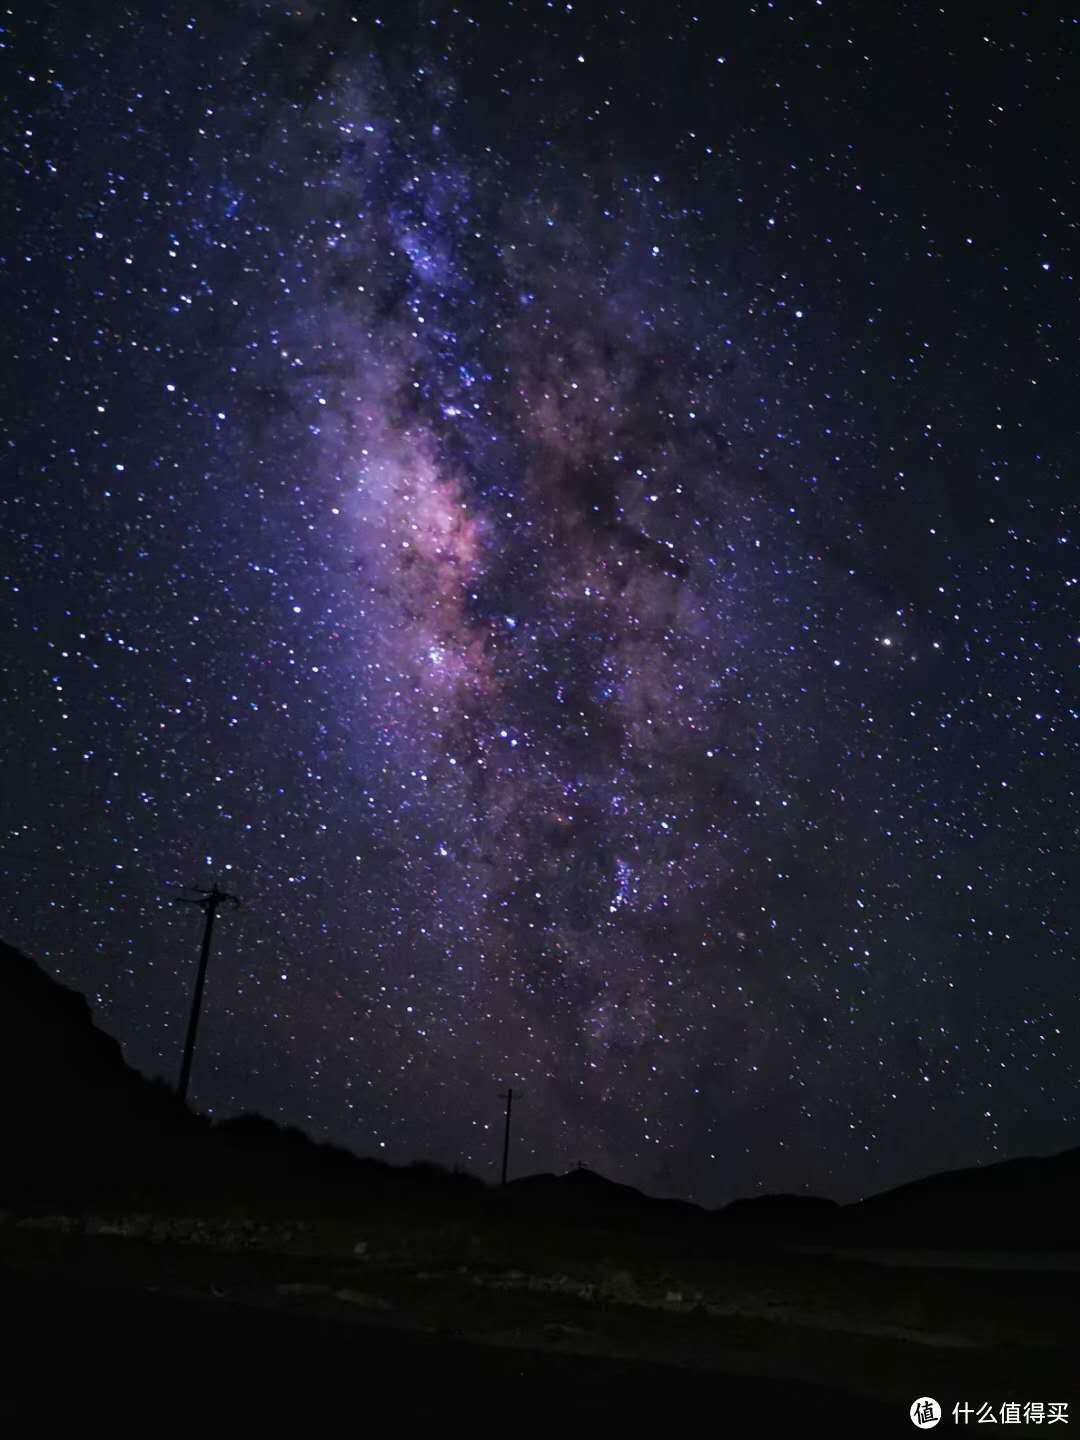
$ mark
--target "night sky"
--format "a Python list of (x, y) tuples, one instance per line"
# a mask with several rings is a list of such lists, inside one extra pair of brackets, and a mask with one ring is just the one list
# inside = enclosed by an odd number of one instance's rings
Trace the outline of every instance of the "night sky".
[(1056, 5), (800, 4), (404, 3), (15, 4), (5, 20), (5, 360), (0, 544), (3, 936), (89, 995), (96, 1017), (142, 1071), (176, 1079), (203, 922), (171, 898), (214, 879), (245, 902), (219, 919), (190, 1096), (217, 1117), (252, 1109), (368, 1154), (498, 1172), (503, 1090), (515, 1087), (515, 1171), (588, 1165), (622, 1181), (712, 1204), (762, 1189), (811, 1190), (845, 1199), (935, 1170), (1080, 1144), (1076, 922), (1077, 601), (1077, 22)]

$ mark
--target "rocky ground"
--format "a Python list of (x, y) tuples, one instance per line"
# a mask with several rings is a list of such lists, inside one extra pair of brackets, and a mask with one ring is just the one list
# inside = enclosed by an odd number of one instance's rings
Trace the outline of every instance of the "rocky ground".
[[(820, 1406), (864, 1433), (888, 1433), (897, 1414), (910, 1434), (907, 1407), (918, 1394), (953, 1402), (1070, 1401), (1080, 1424), (1076, 1350), (1080, 1329), (1074, 1256), (1011, 1258), (1006, 1266), (943, 1265), (940, 1254), (898, 1265), (879, 1255), (808, 1253), (745, 1241), (710, 1254), (672, 1254), (619, 1245), (617, 1236), (562, 1237), (512, 1225), (479, 1234), (462, 1225), (403, 1227), (388, 1217), (316, 1226), (303, 1222), (123, 1215), (107, 1217), (44, 1216), (0, 1222), (0, 1266), (18, 1316), (41, 1311), (52, 1355), (65, 1326), (72, 1360), (111, 1377), (105, 1390), (122, 1397), (137, 1353), (140, 1377), (194, 1366), (208, 1335), (262, 1374), (271, 1355), (293, 1378), (306, 1406), (327, 1400), (326, 1356), (387, 1398), (391, 1378), (401, 1412), (420, 1417), (442, 1386), (444, 1398), (487, 1386), (518, 1406), (625, 1407), (638, 1418), (665, 1396), (668, 1420), (678, 1409), (725, 1402), (748, 1418), (787, 1406), (793, 1414)], [(30, 1379), (41, 1347), (28, 1341), (7, 1400), (26, 1406), (45, 1403)], [(260, 1399), (243, 1383), (234, 1398), (249, 1408)], [(227, 1392), (241, 1372), (229, 1368), (216, 1382)], [(304, 1376), (313, 1367), (321, 1379), (313, 1394)]]

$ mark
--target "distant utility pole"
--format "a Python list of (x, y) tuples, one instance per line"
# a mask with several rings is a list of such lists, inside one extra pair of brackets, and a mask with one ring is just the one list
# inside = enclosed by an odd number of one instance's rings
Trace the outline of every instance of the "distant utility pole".
[(204, 910), (205, 923), (199, 964), (177, 1091), (182, 1102), (186, 1102), (194, 1049), (201, 1009), (215, 916), (218, 907), (224, 903), (239, 905), (239, 900), (234, 896), (220, 890), (215, 883), (209, 891), (199, 887), (192, 887), (199, 898), (179, 897), (173, 903), (186, 903), (195, 905)]
[(507, 1183), (508, 1165), (513, 1094), (512, 1088), (508, 1088), (506, 1095), (506, 1111), (502, 1162), (501, 1183), (504, 1187)]

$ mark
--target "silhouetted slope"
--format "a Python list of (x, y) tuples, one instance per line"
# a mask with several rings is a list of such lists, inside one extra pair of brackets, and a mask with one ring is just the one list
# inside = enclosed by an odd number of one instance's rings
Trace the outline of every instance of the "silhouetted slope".
[(1077, 1217), (1080, 1213), (1080, 1148), (1047, 1157), (1027, 1157), (935, 1174), (864, 1199), (844, 1210), (850, 1227), (887, 1238), (948, 1245), (975, 1244), (1018, 1249), (1034, 1246), (1077, 1247)]
[(280, 1126), (260, 1115), (246, 1114), (216, 1123), (208, 1137), (207, 1158), (212, 1179), (227, 1190), (237, 1207), (295, 1215), (311, 1210), (353, 1212), (359, 1206), (387, 1207), (393, 1211), (435, 1209), (442, 1217), (474, 1209), (488, 1190), (475, 1176), (423, 1162), (398, 1167), (327, 1142), (316, 1142), (296, 1127)]
[(1073, 1205), (1077, 1198), (1076, 1186), (1080, 1186), (1080, 1147), (1047, 1157), (1024, 1157), (978, 1166), (933, 1174), (866, 1198), (858, 1203), (865, 1208), (932, 1208), (959, 1203), (966, 1205), (993, 1198), (1033, 1198), (1037, 1193), (1043, 1202), (1055, 1194), (1065, 1198), (1071, 1194)]
[(845, 1206), (818, 1197), (778, 1195), (737, 1200), (718, 1213), (723, 1225), (749, 1227), (773, 1240), (849, 1246), (917, 1246), (921, 1248), (985, 1248), (999, 1250), (1041, 1248), (1077, 1248), (1077, 1216), (1080, 1212), (1080, 1149), (1048, 1157), (1030, 1157), (931, 1175)]
[[(422, 1163), (398, 1168), (312, 1138), (259, 1116), (243, 1116), (213, 1124), (183, 1107), (166, 1084), (148, 1081), (125, 1063), (119, 1045), (95, 1026), (86, 1000), (11, 947), (0, 943), (0, 1117), (4, 1161), (0, 1174), (0, 1208), (45, 1207), (67, 1210), (117, 1204), (154, 1210), (191, 1208), (259, 1213), (348, 1212), (371, 1205), (402, 1213), (427, 1210), (481, 1221), (495, 1216), (586, 1229), (601, 1227), (677, 1235), (709, 1214), (687, 1201), (653, 1198), (587, 1169), (525, 1177), (494, 1193), (476, 1178)], [(814, 1196), (778, 1195), (739, 1200), (707, 1220), (734, 1235), (749, 1221), (773, 1239), (848, 1244), (976, 1245), (997, 1248), (1076, 1247), (1076, 1216), (1080, 1211), (1080, 1149), (1050, 1157), (1021, 1159), (930, 1176), (844, 1207)]]
[(479, 1181), (426, 1164), (397, 1168), (309, 1138), (302, 1132), (257, 1116), (242, 1116), (213, 1125), (181, 1104), (167, 1084), (146, 1079), (125, 1063), (119, 1044), (96, 1027), (84, 996), (53, 979), (21, 952), (0, 942), (0, 1118), (4, 1161), (0, 1174), (0, 1208), (47, 1207), (63, 1210), (114, 1205), (153, 1209), (206, 1208), (285, 1213), (308, 1209), (353, 1209), (363, 1201), (422, 1202), (428, 1196), (444, 1210), (484, 1189)]
[(689, 1201), (651, 1197), (632, 1187), (609, 1179), (583, 1166), (561, 1175), (543, 1173), (520, 1178), (508, 1184), (503, 1196), (504, 1208), (515, 1214), (541, 1216), (547, 1219), (593, 1225), (631, 1222), (636, 1226), (647, 1225), (666, 1226), (685, 1216), (701, 1217), (706, 1213)]
[(737, 1199), (725, 1207), (721, 1213), (730, 1218), (742, 1220), (775, 1219), (799, 1219), (834, 1213), (841, 1208), (836, 1201), (819, 1196), (782, 1193), (778, 1193)]
[(27, 1202), (64, 1194), (72, 1200), (107, 1191), (118, 1176), (131, 1173), (138, 1165), (153, 1170), (162, 1146), (199, 1126), (165, 1086), (147, 1081), (125, 1063), (119, 1045), (94, 1025), (85, 997), (48, 976), (39, 966), (11, 947), (0, 944), (0, 1109), (4, 1160), (1, 1203)]

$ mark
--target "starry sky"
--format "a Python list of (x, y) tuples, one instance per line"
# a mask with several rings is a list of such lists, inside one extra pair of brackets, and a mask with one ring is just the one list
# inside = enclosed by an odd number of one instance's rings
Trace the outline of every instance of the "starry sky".
[(1077, 1044), (1076, 730), (1077, 22), (1062, 9), (834, 3), (611, 4), (562, 0), (128, 4), (15, 0), (5, 20), (4, 165), (16, 219), (3, 238), (6, 347), (0, 562), (5, 638), (0, 657), (2, 934), (89, 996), (96, 1017), (143, 1072), (176, 1078), (203, 922), (173, 897), (216, 880), (245, 903), (219, 919), (190, 1096), (217, 1117), (253, 1108), (366, 1154), (498, 1172), (503, 1090), (514, 1086), (516, 1172), (584, 1163), (624, 1182), (713, 1204), (760, 1190), (809, 1190), (846, 1199), (942, 1168), (1080, 1144)]

